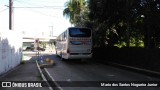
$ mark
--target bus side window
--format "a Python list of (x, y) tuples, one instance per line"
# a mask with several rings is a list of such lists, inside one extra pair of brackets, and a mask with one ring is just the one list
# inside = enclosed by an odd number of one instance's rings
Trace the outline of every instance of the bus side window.
[(65, 39), (67, 39), (67, 31), (65, 31)]
[(59, 40), (61, 43), (62, 39), (62, 35), (60, 35), (60, 38)]
[(66, 39), (66, 32), (64, 32), (64, 42)]
[(58, 35), (57, 41), (59, 42), (60, 41), (60, 37)]

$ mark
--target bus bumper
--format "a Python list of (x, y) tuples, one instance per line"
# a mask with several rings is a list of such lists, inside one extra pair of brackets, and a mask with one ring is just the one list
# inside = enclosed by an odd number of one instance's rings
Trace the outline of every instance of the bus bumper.
[(90, 54), (76, 54), (78, 55), (68, 54), (67, 60), (68, 59), (87, 59), (92, 58), (92, 53)]

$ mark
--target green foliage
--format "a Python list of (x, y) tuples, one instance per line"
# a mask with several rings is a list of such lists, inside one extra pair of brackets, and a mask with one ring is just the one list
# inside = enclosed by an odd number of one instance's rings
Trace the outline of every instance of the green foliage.
[(39, 46), (45, 48), (47, 47), (45, 46), (49, 43), (45, 42), (39, 41)]
[[(141, 40), (139, 38), (137, 42), (136, 39), (132, 37), (131, 36), (129, 46), (132, 47), (139, 47), (144, 48), (144, 42)], [(126, 45), (127, 47), (126, 42), (122, 41), (117, 41), (119, 42), (113, 45), (119, 48), (126, 47)]]
[(114, 46), (123, 47), (139, 47), (152, 48), (156, 48), (160, 46), (160, 24), (159, 26), (160, 20), (160, 4), (159, 0), (71, 0), (66, 3), (66, 9), (65, 9), (63, 14), (69, 17), (70, 18), (70, 22), (76, 26), (86, 26), (92, 28), (93, 32), (93, 46), (96, 47)]
[(67, 17), (68, 19), (69, 17), (70, 22), (73, 24), (77, 25), (79, 20), (80, 21), (81, 21), (82, 15), (83, 12), (86, 11), (85, 8), (85, 0), (68, 0), (70, 1), (66, 2), (66, 7), (63, 12), (63, 15)]
[(126, 43), (121, 41), (122, 42), (118, 42), (118, 43), (113, 46), (115, 46), (119, 48), (125, 47), (126, 45)]
[(40, 75), (37, 76), (38, 80), (43, 80), (42, 76)]
[[(101, 46), (105, 46), (102, 44), (105, 44), (110, 46), (127, 47), (139, 47), (154, 48), (158, 46), (156, 46), (160, 41), (160, 25), (159, 27), (160, 19), (160, 2), (157, 0), (89, 0), (89, 7), (90, 11), (89, 16), (90, 20), (92, 21), (94, 26), (93, 29), (97, 31), (96, 33), (98, 32), (102, 32), (103, 34), (101, 34), (98, 36), (96, 37), (106, 37), (107, 39), (107, 43), (99, 43), (103, 45), (99, 45)], [(105, 27), (105, 31), (100, 31), (102, 30), (99, 28), (94, 29), (94, 27), (97, 27), (101, 25), (104, 25), (100, 27)], [(104, 34), (104, 32), (109, 32), (106, 34)], [(101, 42), (104, 42), (102, 39)]]

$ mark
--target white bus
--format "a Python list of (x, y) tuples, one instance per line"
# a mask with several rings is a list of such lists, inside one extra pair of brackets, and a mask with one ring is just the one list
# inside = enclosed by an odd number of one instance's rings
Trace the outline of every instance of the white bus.
[(87, 28), (86, 28), (70, 27), (61, 34), (57, 37), (56, 44), (55, 43), (56, 49), (56, 54), (60, 56), (62, 60), (67, 59), (84, 59), (91, 58), (92, 56), (92, 33), (91, 29)]

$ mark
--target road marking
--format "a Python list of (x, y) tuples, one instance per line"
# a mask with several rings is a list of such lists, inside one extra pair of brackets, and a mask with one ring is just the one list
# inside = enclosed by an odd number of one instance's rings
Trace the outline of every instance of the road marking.
[(68, 82), (72, 82), (71, 79), (67, 79), (66, 81)]
[[(42, 70), (41, 70), (39, 65), (36, 59), (36, 62), (37, 66), (42, 78), (43, 78), (44, 81), (48, 81), (47, 80), (42, 72)], [(49, 88), (50, 90), (54, 90), (50, 87)], [(48, 82), (47, 84), (50, 86)]]
[(60, 86), (50, 74), (46, 68), (44, 68), (45, 71), (51, 80), (54, 82), (58, 89), (63, 90), (61, 86), (60, 88)]
[(110, 74), (106, 75), (112, 77), (116, 75)]

